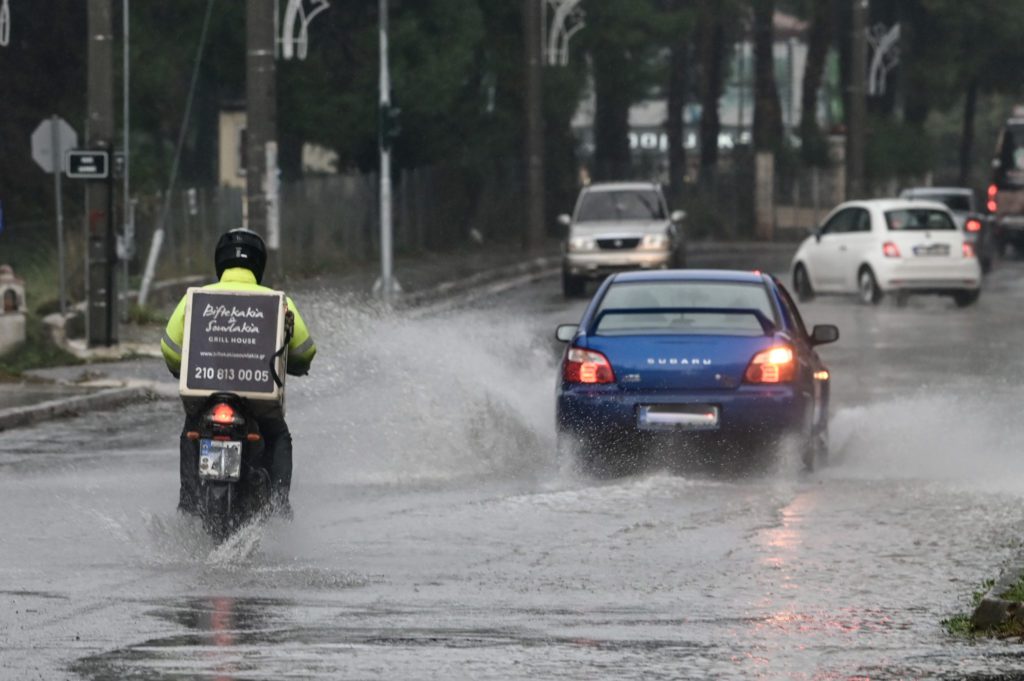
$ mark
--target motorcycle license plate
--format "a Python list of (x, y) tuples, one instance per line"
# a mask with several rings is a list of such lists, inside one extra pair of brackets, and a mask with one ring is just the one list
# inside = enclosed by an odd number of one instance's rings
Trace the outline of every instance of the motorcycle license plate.
[(238, 441), (226, 441), (206, 439), (200, 439), (199, 476), (204, 479), (223, 481), (239, 481), (242, 455), (242, 443)]

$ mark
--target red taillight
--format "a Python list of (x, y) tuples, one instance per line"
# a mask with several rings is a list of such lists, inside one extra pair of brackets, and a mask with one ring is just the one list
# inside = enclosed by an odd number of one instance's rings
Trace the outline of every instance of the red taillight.
[(795, 375), (795, 358), (792, 348), (785, 346), (776, 346), (757, 354), (752, 360), (745, 373), (745, 382), (758, 384), (773, 383), (782, 383), (792, 381)]
[(225, 403), (221, 403), (214, 408), (212, 414), (212, 421), (219, 424), (228, 425), (234, 423), (235, 417), (235, 411), (231, 406)]
[(607, 383), (615, 383), (614, 373), (610, 364), (605, 356), (599, 352), (572, 347), (568, 351), (563, 366), (563, 380), (570, 383), (596, 384)]
[(883, 253), (885, 257), (895, 258), (899, 258), (901, 254), (899, 248), (894, 242), (888, 241), (883, 244)]
[(997, 212), (998, 206), (997, 195), (998, 197), (998, 187), (994, 184), (990, 184), (987, 190), (987, 208), (990, 213), (994, 213)]
[(975, 251), (973, 245), (969, 243), (965, 242), (962, 245), (962, 251), (963, 257), (968, 258), (975, 258)]
[(965, 231), (973, 233), (980, 232), (982, 228), (982, 224), (980, 220), (971, 218), (967, 220), (965, 224)]

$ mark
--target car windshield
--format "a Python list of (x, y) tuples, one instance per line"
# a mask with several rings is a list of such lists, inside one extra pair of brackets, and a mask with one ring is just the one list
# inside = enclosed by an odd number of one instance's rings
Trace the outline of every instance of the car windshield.
[(622, 190), (620, 191), (590, 191), (584, 195), (577, 216), (578, 222), (597, 221), (650, 220), (665, 219), (663, 207), (657, 192), (641, 190)]
[(943, 211), (930, 209), (903, 209), (888, 211), (884, 214), (890, 231), (918, 231), (957, 230), (956, 226), (947, 213)]
[(957, 193), (955, 194), (947, 194), (927, 193), (925, 194), (916, 194), (911, 197), (920, 200), (936, 201), (944, 204), (953, 211), (958, 212), (971, 212), (971, 200), (969, 195)]
[[(618, 282), (609, 287), (598, 308), (599, 323), (594, 332), (601, 335), (660, 334), (741, 335), (762, 336), (765, 331), (755, 315), (742, 313), (672, 312), (672, 308), (727, 308), (739, 310), (757, 310), (773, 323), (777, 323), (777, 317), (766, 287), (757, 283), (704, 281)], [(667, 312), (627, 312), (631, 310), (649, 310), (663, 307)]]

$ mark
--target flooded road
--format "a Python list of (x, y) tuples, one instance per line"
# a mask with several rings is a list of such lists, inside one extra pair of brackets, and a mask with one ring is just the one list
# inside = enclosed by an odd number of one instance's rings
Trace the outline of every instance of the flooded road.
[(947, 299), (913, 299), (907, 308), (858, 306), (853, 300), (821, 299), (801, 307), (809, 323), (837, 323), (844, 337), (820, 351), (833, 372), (832, 464), (807, 476), (785, 456), (767, 472), (740, 479), (654, 470), (614, 481), (585, 478), (554, 454), (553, 410), (557, 349), (551, 340), (556, 323), (577, 320), (584, 302), (564, 302), (551, 279), (442, 314), (394, 318), (351, 309), (343, 300), (298, 298), (323, 348), (310, 378), (289, 384), (289, 420), (296, 442), (293, 522), (253, 526), (215, 547), (194, 522), (176, 516), (178, 404), (164, 400), (0, 435), (0, 678), (274, 679), (289, 678), (659, 679), (1010, 678), (1024, 674), (1024, 648), (1013, 642), (970, 642), (947, 635), (940, 620), (969, 608), (970, 592), (1021, 552), (1024, 500), (1021, 412), (1024, 328), (1024, 264), (1011, 261), (992, 274), (978, 307), (958, 311)]

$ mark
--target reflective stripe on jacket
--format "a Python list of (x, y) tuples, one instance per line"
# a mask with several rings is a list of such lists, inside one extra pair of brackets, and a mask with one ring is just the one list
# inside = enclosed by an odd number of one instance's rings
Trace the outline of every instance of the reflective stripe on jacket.
[[(307, 373), (317, 350), (316, 346), (303, 319), (291, 299), (286, 297), (287, 306), (294, 316), (294, 328), (289, 347), (287, 373), (294, 375), (302, 375)], [(176, 377), (180, 372), (182, 345), (184, 337), (187, 296), (181, 299), (169, 320), (161, 341), (161, 350), (168, 368)], [(245, 268), (229, 268), (224, 271), (219, 282), (205, 286), (204, 289), (219, 290), (273, 292), (274, 290), (257, 284), (254, 273)]]

